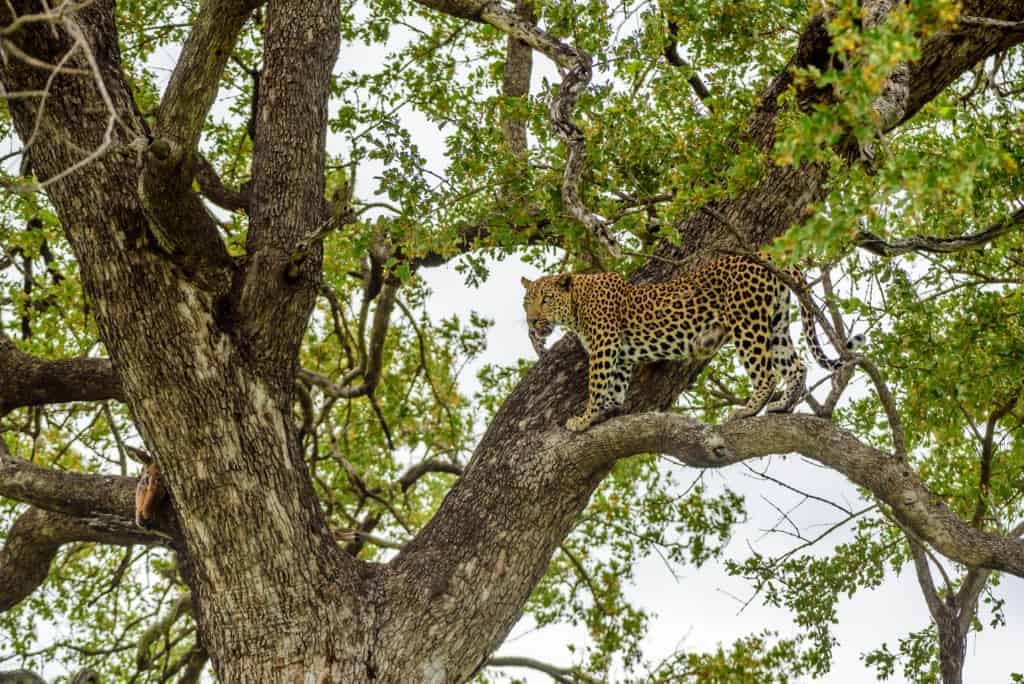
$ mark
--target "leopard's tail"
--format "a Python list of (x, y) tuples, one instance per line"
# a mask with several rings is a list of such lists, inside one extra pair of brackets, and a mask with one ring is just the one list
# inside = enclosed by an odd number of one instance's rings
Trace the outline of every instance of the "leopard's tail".
[[(818, 339), (813, 312), (802, 306), (801, 311), (805, 337), (815, 360), (823, 368), (830, 371), (836, 371), (849, 362), (841, 358), (837, 359), (829, 359), (825, 354)], [(862, 334), (857, 334), (850, 337), (845, 346), (845, 350), (849, 353), (853, 353), (864, 345), (866, 337)]]

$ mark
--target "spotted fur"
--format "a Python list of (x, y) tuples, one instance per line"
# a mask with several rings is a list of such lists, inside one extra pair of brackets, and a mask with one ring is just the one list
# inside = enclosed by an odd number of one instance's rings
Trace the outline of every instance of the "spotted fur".
[[(747, 404), (732, 413), (730, 420), (753, 416), (763, 408), (770, 412), (791, 412), (804, 395), (806, 372), (789, 335), (789, 290), (772, 272), (746, 258), (737, 256), (720, 259), (691, 274), (665, 283), (633, 285), (616, 273), (581, 275), (564, 274), (542, 277), (535, 281), (521, 279), (526, 291), (524, 302), (531, 340), (539, 355), (555, 324), (574, 331), (589, 355), (589, 398), (584, 414), (569, 419), (565, 427), (578, 432), (618, 410), (623, 404), (633, 371), (638, 364), (653, 361), (708, 358), (727, 342), (734, 341), (740, 359), (754, 387)], [(843, 362), (826, 358), (814, 333), (813, 318), (804, 312), (805, 331), (815, 359), (828, 370), (837, 369)], [(769, 402), (780, 380), (786, 385), (778, 401)]]

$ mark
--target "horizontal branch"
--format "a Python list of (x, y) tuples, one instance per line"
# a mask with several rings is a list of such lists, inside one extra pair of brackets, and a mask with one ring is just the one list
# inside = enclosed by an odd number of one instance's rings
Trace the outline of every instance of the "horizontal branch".
[(640, 453), (662, 453), (675, 456), (688, 465), (699, 468), (717, 468), (753, 458), (775, 454), (799, 453), (843, 474), (854, 483), (867, 489), (890, 507), (895, 517), (948, 558), (970, 567), (986, 567), (1024, 577), (1024, 541), (974, 529), (954, 514), (941, 499), (927, 490), (909, 464), (861, 442), (848, 432), (823, 419), (801, 414), (752, 418), (711, 427), (678, 414), (646, 413), (617, 418), (592, 428), (575, 439), (562, 440), (552, 448), (564, 452), (559, 458), (559, 462), (572, 463), (588, 472), (601, 471), (616, 459)]
[(860, 230), (854, 238), (854, 245), (880, 256), (894, 256), (912, 252), (947, 253), (979, 248), (1024, 224), (1024, 207), (1015, 212), (1007, 218), (996, 222), (979, 232), (950, 238), (943, 238), (927, 236), (915, 236), (890, 242), (885, 241), (879, 236), (867, 230)]
[(78, 518), (37, 508), (31, 508), (18, 518), (8, 532), (6, 543), (0, 551), (0, 612), (6, 611), (21, 601), (45, 581), (51, 564), (62, 545), (72, 542), (94, 542), (117, 545), (150, 544), (161, 543), (161, 537), (156, 533), (139, 529), (130, 524), (113, 525), (109, 519)]
[(124, 400), (120, 381), (109, 359), (83, 357), (61, 360), (47, 360), (36, 357), (19, 350), (11, 340), (0, 334), (0, 377), (3, 381), (0, 385), (0, 416), (18, 407), (77, 401), (93, 401), (109, 399)]
[(959, 24), (967, 26), (979, 26), (992, 28), (1005, 29), (1009, 31), (1024, 31), (1024, 21), (1010, 21), (991, 18), (966, 15), (961, 15), (958, 19)]
[(411, 487), (421, 478), (429, 473), (445, 473), (461, 477), (463, 473), (463, 468), (456, 464), (435, 459), (429, 459), (409, 467), (401, 476), (397, 481), (403, 493)]
[(129, 477), (76, 473), (51, 469), (0, 453), (0, 496), (12, 499), (50, 511), (81, 517), (105, 517), (111, 519), (112, 524), (133, 524), (135, 499), (136, 479)]

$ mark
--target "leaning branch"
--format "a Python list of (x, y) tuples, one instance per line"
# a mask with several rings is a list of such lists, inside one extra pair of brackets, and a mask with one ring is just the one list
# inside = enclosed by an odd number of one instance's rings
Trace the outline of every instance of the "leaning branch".
[(62, 545), (72, 542), (94, 542), (117, 545), (156, 544), (162, 541), (157, 533), (136, 528), (129, 523), (118, 526), (112, 525), (110, 520), (97, 518), (79, 518), (31, 507), (16, 520), (7, 535), (6, 543), (0, 551), (0, 612), (10, 609), (40, 586), (46, 579), (51, 563)]
[(584, 433), (577, 438), (560, 441), (552, 448), (560, 451), (558, 460), (590, 472), (598, 472), (617, 459), (639, 453), (653, 452), (673, 455), (692, 467), (717, 468), (753, 458), (775, 454), (799, 453), (841, 473), (857, 485), (867, 488), (881, 501), (888, 505), (897, 519), (947, 557), (968, 566), (1001, 570), (1024, 578), (1024, 542), (973, 528), (953, 513), (940, 498), (930, 492), (907, 463), (861, 442), (829, 421), (806, 415), (758, 417), (711, 427), (680, 415), (648, 413), (613, 419)]
[(157, 137), (170, 139), (191, 154), (196, 148), (203, 125), (216, 97), (223, 72), (244, 24), (251, 12), (261, 4), (263, 0), (204, 0), (200, 5), (193, 27), (182, 48), (181, 54), (159, 108), (154, 132)]
[(210, 162), (204, 157), (199, 156), (194, 175), (202, 195), (218, 206), (229, 211), (236, 211), (243, 210), (248, 211), (250, 203), (250, 193), (243, 190), (232, 190), (225, 185)]
[(928, 236), (913, 236), (905, 239), (888, 242), (873, 232), (866, 230), (860, 230), (854, 239), (854, 245), (880, 256), (889, 257), (911, 252), (950, 253), (972, 249), (977, 249), (1024, 224), (1024, 208), (1018, 210), (1008, 217), (992, 224), (982, 231), (951, 238), (943, 238)]
[(677, 38), (678, 26), (674, 21), (668, 21), (668, 28), (670, 37), (663, 50), (663, 54), (669, 64), (675, 67), (680, 68), (688, 72), (687, 81), (698, 98), (706, 104), (711, 95), (710, 91), (693, 66), (679, 54), (677, 47), (678, 43)]

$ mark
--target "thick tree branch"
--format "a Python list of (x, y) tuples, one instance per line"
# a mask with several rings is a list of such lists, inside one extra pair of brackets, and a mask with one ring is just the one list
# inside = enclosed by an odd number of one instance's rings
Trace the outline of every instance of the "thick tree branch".
[(11, 340), (0, 334), (0, 417), (18, 407), (77, 401), (93, 401), (109, 399), (123, 400), (123, 393), (120, 381), (109, 359), (83, 357), (61, 360), (45, 360), (20, 351)]
[(156, 544), (164, 542), (157, 533), (140, 530), (124, 520), (114, 522), (110, 517), (74, 517), (33, 507), (21, 515), (8, 532), (6, 543), (0, 553), (0, 613), (17, 604), (45, 581), (51, 563), (61, 546), (70, 542), (95, 542), (115, 545)]
[(229, 211), (248, 211), (251, 199), (250, 193), (244, 190), (233, 190), (225, 186), (210, 162), (204, 157), (199, 157), (196, 165), (195, 176), (202, 195), (218, 206)]
[(558, 461), (600, 471), (616, 459), (633, 454), (651, 452), (673, 455), (688, 465), (699, 468), (715, 468), (761, 456), (796, 452), (844, 474), (854, 483), (868, 489), (891, 508), (894, 515), (920, 538), (951, 559), (969, 566), (1003, 570), (1024, 578), (1024, 544), (1020, 540), (974, 529), (955, 515), (941, 499), (928, 491), (908, 464), (861, 442), (829, 421), (806, 415), (759, 417), (730, 423), (712, 428), (681, 416), (668, 414), (640, 414), (611, 420), (582, 434), (580, 440), (559, 441), (551, 447), (560, 453)]
[[(532, 60), (533, 50), (528, 44), (510, 35), (507, 39), (506, 56), (503, 76), (502, 95), (508, 98), (524, 98), (529, 95), (530, 80), (532, 73)], [(527, 141), (525, 121), (520, 117), (507, 112), (502, 121), (502, 129), (510, 149), (515, 156), (524, 159), (527, 155)], [(515, 14), (530, 24), (535, 24), (534, 8), (532, 0), (517, 0), (515, 7)]]
[(85, 474), (51, 469), (0, 453), (0, 495), (47, 510), (80, 517), (110, 517), (129, 527), (133, 524), (136, 478), (116, 476)]
[[(382, 581), (383, 592), (408, 623), (422, 624), (424, 637), (396, 631), (397, 620), (381, 625), (380, 638), (413, 638), (424, 653), (436, 653), (436, 642), (425, 635), (429, 625), (457, 620), (491, 644), (500, 643), (519, 615), (519, 609), (613, 460), (635, 450), (670, 451), (658, 433), (685, 418), (642, 415), (616, 419), (580, 435), (576, 446), (559, 426), (586, 401), (586, 357), (575, 340), (563, 339), (527, 372), (490, 424), (464, 474), (448, 494), (436, 515), (389, 565)], [(945, 554), (971, 564), (1011, 565), (1024, 573), (1024, 544), (973, 530), (931, 499), (906, 464), (863, 446), (825, 421), (800, 416), (750, 419), (718, 429), (729, 439), (751, 439), (750, 443), (732, 443), (733, 455), (741, 445), (750, 450), (744, 457), (794, 451), (821, 457), (859, 484), (872, 487), (923, 538)], [(694, 212), (679, 225), (680, 247), (663, 244), (634, 278), (638, 282), (670, 279), (729, 249), (754, 249), (806, 219), (806, 207), (822, 196), (830, 174), (824, 165), (781, 166), (769, 164), (759, 184), (714, 205), (736, 231), (703, 212)], [(976, 63), (1018, 41), (973, 30), (956, 34), (935, 34), (921, 44), (922, 60), (910, 66), (904, 120)], [(811, 19), (789, 64), (764, 91), (750, 120), (749, 139), (763, 150), (771, 150), (777, 117), (785, 105), (779, 98), (792, 84), (791, 66), (828, 68), (830, 39), (822, 16)], [(626, 411), (666, 410), (701, 371), (702, 364), (667, 364), (631, 385)], [(1009, 0), (967, 0), (965, 12), (1009, 19), (1024, 19), (1024, 6)], [(444, 656), (451, 674), (465, 677), (487, 659), (486, 655), (448, 649)], [(693, 456), (705, 455), (708, 465), (721, 462), (700, 441), (706, 429), (691, 425), (687, 439)], [(797, 100), (803, 107), (832, 106), (828, 92), (799, 92)], [(592, 441), (617, 425), (625, 435), (616, 452)], [(648, 444), (638, 444), (643, 422), (651, 420)], [(838, 439), (842, 447), (838, 456), (828, 442), (817, 444), (825, 437)], [(763, 438), (769, 425), (779, 440), (774, 444)], [(411, 588), (426, 577), (432, 578), (427, 587)], [(479, 8), (462, 16), (479, 19)], [(755, 430), (734, 436), (728, 431)]]
[(282, 0), (268, 5), (265, 46), (257, 118), (257, 143), (253, 151), (250, 223), (246, 244), (247, 262), (236, 287), (237, 317), (241, 331), (259, 360), (260, 370), (281, 392), (290, 392), (294, 379), (294, 363), (321, 280), (322, 244), (312, 239), (331, 220), (325, 196), (324, 163), (328, 101), (331, 80), (340, 42), (340, 14), (338, 4), (327, 1)]
[(198, 175), (213, 195), (212, 200), (232, 200), (208, 165), (197, 159), (196, 149), (203, 125), (216, 97), (222, 74), (243, 26), (252, 10), (261, 4), (261, 0), (203, 0), (159, 108), (153, 133), (154, 139), (149, 146), (140, 190), (154, 236), (162, 249), (172, 256), (185, 257), (185, 267), (190, 272), (202, 269), (199, 277), (204, 286), (220, 295), (226, 293), (229, 277), (226, 271), (231, 265), (226, 248), (221, 240), (215, 223), (192, 188), (193, 178)]
[(601, 684), (601, 680), (593, 678), (574, 667), (566, 668), (559, 667), (533, 658), (518, 656), (494, 656), (487, 661), (486, 667), (501, 668), (525, 668), (534, 670), (547, 675), (560, 684)]
[(207, 115), (215, 100), (223, 72), (244, 24), (251, 12), (265, 0), (203, 0), (161, 102), (154, 129), (154, 136), (172, 141), (183, 148), (188, 156), (194, 153)]
[(1024, 223), (1024, 208), (1018, 210), (1005, 219), (995, 222), (981, 231), (952, 238), (943, 238), (928, 236), (915, 236), (890, 242), (867, 230), (860, 230), (854, 238), (854, 245), (880, 256), (889, 257), (911, 252), (950, 253), (972, 249), (979, 249), (989, 242), (1016, 229)]

